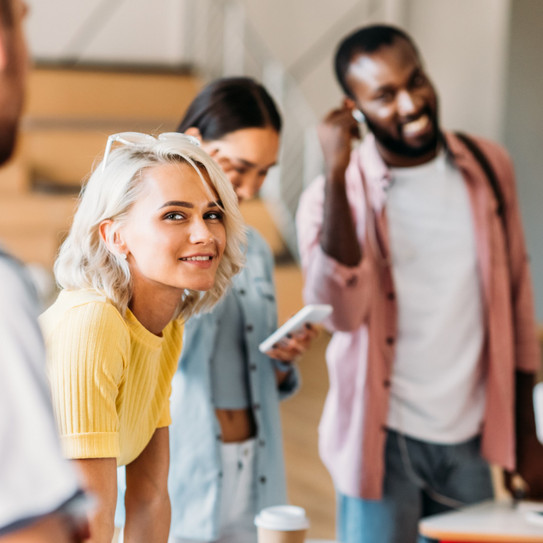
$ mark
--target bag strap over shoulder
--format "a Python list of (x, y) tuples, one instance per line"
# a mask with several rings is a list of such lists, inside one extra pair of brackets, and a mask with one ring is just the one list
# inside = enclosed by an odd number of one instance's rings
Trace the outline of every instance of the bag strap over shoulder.
[(497, 205), (497, 212), (503, 222), (505, 223), (505, 202), (501, 188), (498, 179), (492, 166), (488, 159), (482, 151), (479, 146), (473, 138), (464, 133), (457, 132), (456, 135), (468, 149), (477, 161), (485, 173), (495, 197)]

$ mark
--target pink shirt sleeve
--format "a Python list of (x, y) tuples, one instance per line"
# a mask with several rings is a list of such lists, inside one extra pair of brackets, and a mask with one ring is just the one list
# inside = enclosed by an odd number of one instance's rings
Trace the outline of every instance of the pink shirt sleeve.
[[(324, 180), (321, 176), (302, 194), (297, 214), (297, 226), (298, 240), (304, 277), (304, 299), (306, 303), (330, 303), (334, 309), (332, 316), (325, 322), (331, 331), (351, 331), (357, 329), (367, 319), (372, 296), (374, 277), (373, 264), (369, 258), (363, 257), (359, 265), (352, 267), (343, 265), (325, 253), (320, 244), (324, 198)], [(356, 222), (364, 213), (362, 208), (352, 212)], [(363, 206), (363, 202), (359, 202), (358, 206)], [(353, 303), (353, 299), (357, 299), (357, 303)], [(360, 231), (359, 224), (356, 229)]]

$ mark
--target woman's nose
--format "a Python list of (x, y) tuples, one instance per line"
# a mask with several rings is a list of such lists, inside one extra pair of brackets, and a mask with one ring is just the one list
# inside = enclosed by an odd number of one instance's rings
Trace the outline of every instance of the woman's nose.
[(192, 243), (207, 243), (213, 240), (213, 236), (205, 220), (201, 219), (197, 219), (192, 222), (190, 230), (190, 239)]

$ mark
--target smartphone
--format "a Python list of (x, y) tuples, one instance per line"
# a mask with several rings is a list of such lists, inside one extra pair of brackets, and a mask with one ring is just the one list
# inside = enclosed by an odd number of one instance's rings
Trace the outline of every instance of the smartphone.
[(271, 349), (273, 345), (285, 337), (287, 334), (302, 330), (306, 323), (317, 323), (322, 321), (332, 313), (332, 306), (327, 304), (310, 304), (305, 306), (267, 338), (259, 345), (259, 350), (264, 353)]

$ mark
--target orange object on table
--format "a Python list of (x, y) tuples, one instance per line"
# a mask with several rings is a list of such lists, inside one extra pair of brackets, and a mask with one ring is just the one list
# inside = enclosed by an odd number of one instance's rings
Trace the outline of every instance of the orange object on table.
[(419, 532), (428, 538), (436, 539), (442, 543), (543, 543), (543, 524), (530, 522), (530, 513), (543, 510), (543, 504), (532, 502), (522, 502), (515, 506), (509, 501), (487, 501), (472, 506), (468, 506), (455, 511), (432, 516), (422, 519), (419, 523)]

